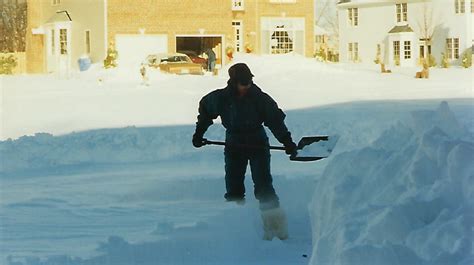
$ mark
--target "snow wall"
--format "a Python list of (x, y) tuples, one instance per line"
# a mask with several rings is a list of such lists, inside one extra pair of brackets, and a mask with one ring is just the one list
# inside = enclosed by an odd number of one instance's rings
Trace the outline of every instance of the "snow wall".
[(328, 165), (318, 183), (311, 203), (309, 207), (312, 223), (313, 253), (309, 264), (401, 264), (454, 264), (463, 265), (474, 264), (473, 236), (474, 232), (474, 146), (473, 135), (457, 121), (446, 102), (442, 102), (435, 111), (419, 110), (410, 112), (411, 116), (406, 122), (399, 122), (387, 129), (372, 143), (362, 148), (338, 154)]

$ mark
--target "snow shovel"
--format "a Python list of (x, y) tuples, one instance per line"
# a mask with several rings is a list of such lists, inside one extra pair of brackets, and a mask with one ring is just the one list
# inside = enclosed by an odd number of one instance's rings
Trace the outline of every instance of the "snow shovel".
[[(331, 153), (335, 146), (340, 136), (336, 135), (334, 136), (308, 136), (304, 137), (298, 142), (297, 147), (297, 153), (290, 156), (290, 160), (303, 162), (316, 161), (328, 157)], [(206, 145), (217, 145), (233, 147), (238, 148), (246, 148), (253, 149), (268, 148), (272, 150), (285, 150), (285, 147), (281, 146), (261, 146), (257, 145), (237, 144), (228, 144), (225, 142), (217, 141), (213, 141), (204, 139), (203, 143)]]

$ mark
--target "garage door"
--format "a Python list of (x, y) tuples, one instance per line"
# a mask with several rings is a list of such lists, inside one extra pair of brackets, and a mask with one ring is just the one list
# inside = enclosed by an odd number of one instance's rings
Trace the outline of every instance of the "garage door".
[(164, 53), (168, 52), (168, 42), (167, 35), (116, 35), (116, 48), (118, 52), (118, 62), (120, 66), (125, 66), (129, 65), (136, 66), (140, 64), (149, 54)]

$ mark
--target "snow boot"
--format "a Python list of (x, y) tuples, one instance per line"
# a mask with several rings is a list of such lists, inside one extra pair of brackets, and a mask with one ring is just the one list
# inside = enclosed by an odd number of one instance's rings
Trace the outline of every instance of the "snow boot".
[(227, 197), (225, 198), (227, 202), (234, 202), (238, 205), (242, 205), (241, 206), (245, 205), (246, 202), (245, 197)]
[(284, 211), (279, 207), (270, 209), (262, 210), (261, 214), (263, 222), (264, 233), (263, 238), (265, 240), (271, 241), (274, 237), (278, 237), (280, 240), (284, 240), (288, 238), (288, 227), (286, 215)]

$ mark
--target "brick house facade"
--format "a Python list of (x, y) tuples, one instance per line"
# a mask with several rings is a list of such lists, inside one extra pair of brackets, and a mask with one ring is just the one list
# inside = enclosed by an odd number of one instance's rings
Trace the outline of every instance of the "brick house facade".
[[(111, 42), (118, 51), (120, 60), (125, 63), (136, 63), (149, 53), (170, 52), (189, 50), (200, 53), (207, 48), (213, 48), (217, 55), (217, 65), (227, 64), (225, 49), (232, 46), (235, 52), (251, 52), (259, 54), (273, 54), (293, 52), (309, 57), (314, 53), (314, 0), (308, 0), (142, 0), (138, 6), (136, 0), (28, 0), (29, 24), (27, 49), (29, 72), (53, 72), (66, 66), (71, 69), (78, 69), (77, 59), (85, 53), (90, 54), (93, 62), (99, 62), (105, 58), (107, 47)], [(54, 65), (61, 60), (50, 56), (55, 46), (59, 54), (64, 53), (61, 47), (65, 34), (63, 28), (67, 28), (69, 60), (61, 65)], [(73, 21), (53, 21), (61, 19), (57, 11), (67, 11)], [(83, 46), (87, 43), (86, 30), (90, 31), (88, 50)], [(58, 32), (51, 32), (54, 27)]]

